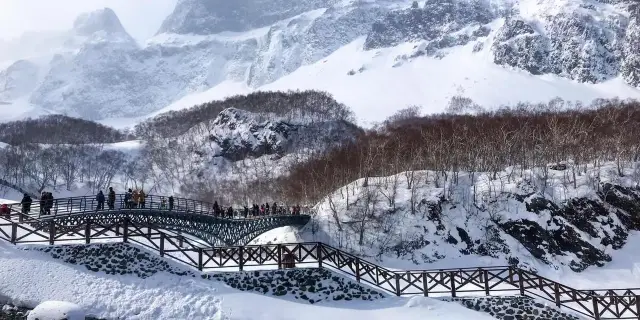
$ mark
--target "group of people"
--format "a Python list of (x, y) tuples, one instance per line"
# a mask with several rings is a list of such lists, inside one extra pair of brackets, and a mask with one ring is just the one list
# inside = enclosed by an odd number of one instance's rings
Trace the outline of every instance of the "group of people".
[[(128, 209), (142, 209), (146, 208), (146, 204), (147, 196), (144, 190), (132, 190), (130, 187), (124, 196), (123, 203), (124, 207)], [(108, 195), (105, 198), (105, 196), (101, 189), (96, 196), (97, 206), (96, 211), (104, 210), (105, 200), (110, 211), (115, 209), (116, 194), (112, 187), (109, 187)], [(161, 196), (159, 207), (161, 209), (166, 209), (173, 210), (174, 204), (174, 200), (173, 196), (166, 198)]]
[(249, 216), (257, 217), (271, 215), (299, 215), (301, 212), (301, 207), (298, 205), (292, 207), (284, 206), (278, 206), (275, 201), (271, 207), (268, 203), (260, 205), (254, 204), (250, 208), (245, 205), (242, 210), (234, 210), (234, 208), (230, 206), (225, 209), (225, 208), (219, 205), (216, 200), (213, 205), (213, 213), (215, 216), (231, 218), (235, 216), (241, 216), (245, 218)]
[[(225, 217), (232, 218), (235, 216), (247, 218), (248, 216), (256, 217), (272, 215), (301, 215), (301, 207), (298, 205), (291, 207), (279, 205), (275, 202), (271, 205), (267, 203), (259, 205), (255, 204), (249, 207), (245, 205), (242, 209), (236, 210), (231, 206), (227, 207), (220, 206), (216, 200), (213, 205), (213, 215), (220, 217)], [(143, 190), (137, 190), (128, 189), (124, 196), (122, 205), (126, 208), (131, 209), (142, 209), (146, 208), (146, 204), (147, 196)], [(97, 205), (95, 211), (105, 210), (105, 201), (109, 210), (115, 210), (116, 194), (112, 187), (110, 187), (106, 197), (102, 190), (97, 193), (96, 198)], [(54, 199), (51, 192), (43, 192), (40, 201), (40, 215), (46, 215), (50, 214), (54, 203)], [(157, 207), (162, 210), (174, 210), (174, 196), (169, 196), (168, 198), (160, 197), (160, 202)], [(21, 203), (23, 214), (29, 214), (33, 200), (29, 195), (25, 193)], [(6, 204), (0, 206), (0, 214), (10, 216), (10, 209)]]

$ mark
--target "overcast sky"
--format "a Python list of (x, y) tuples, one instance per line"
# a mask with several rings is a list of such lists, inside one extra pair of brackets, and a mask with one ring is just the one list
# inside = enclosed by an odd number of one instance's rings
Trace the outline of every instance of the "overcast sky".
[(139, 41), (143, 41), (156, 33), (164, 18), (172, 12), (177, 0), (0, 0), (0, 39), (6, 39), (18, 37), (26, 31), (53, 30), (66, 30), (70, 29), (75, 18), (81, 13), (107, 7), (113, 9), (128, 32)]

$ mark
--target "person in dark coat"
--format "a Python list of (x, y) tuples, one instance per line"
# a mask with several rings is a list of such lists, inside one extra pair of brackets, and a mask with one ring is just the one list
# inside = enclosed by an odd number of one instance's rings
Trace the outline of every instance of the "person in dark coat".
[(27, 194), (25, 193), (21, 201), (22, 209), (22, 213), (25, 214), (29, 214), (30, 212), (32, 202), (32, 198)]
[(217, 201), (214, 201), (213, 208), (213, 212), (215, 216), (218, 216), (219, 214), (220, 208)]
[(104, 210), (104, 207), (105, 197), (102, 191), (101, 189), (96, 196), (97, 206), (96, 211), (100, 210)]
[(174, 206), (174, 198), (175, 197), (171, 196), (168, 198), (169, 204), (169, 210), (172, 211)]
[(54, 204), (54, 200), (53, 196), (51, 192), (48, 192), (44, 195), (46, 196), (45, 205), (45, 213), (48, 215), (52, 214), (51, 213), (51, 209), (52, 209)]
[(108, 200), (107, 202), (109, 210), (114, 210), (115, 203), (116, 199), (116, 195), (114, 189), (113, 191), (113, 187), (109, 187)]
[(278, 213), (277, 209), (278, 209), (276, 202), (274, 202), (272, 208), (272, 213), (275, 215), (279, 214)]
[(232, 218), (233, 216), (233, 209), (232, 207), (228, 207), (227, 212), (227, 216), (228, 218)]
[(43, 215), (45, 214), (47, 197), (46, 194), (47, 193), (43, 191), (41, 194), (40, 201), (39, 200), (40, 210), (40, 214)]
[(270, 213), (270, 208), (268, 202), (265, 204), (264, 211), (265, 215), (269, 215)]
[(246, 219), (248, 215), (249, 211), (248, 207), (245, 205), (243, 209), (243, 217)]

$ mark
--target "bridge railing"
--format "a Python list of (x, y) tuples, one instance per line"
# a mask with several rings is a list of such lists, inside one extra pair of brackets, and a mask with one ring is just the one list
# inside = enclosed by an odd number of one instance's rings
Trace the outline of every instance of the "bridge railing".
[[(114, 200), (110, 201), (108, 195), (105, 194), (105, 201), (98, 201), (97, 196), (89, 196), (62, 198), (50, 200), (44, 199), (34, 199), (29, 207), (19, 203), (7, 203), (9, 210), (13, 213), (24, 213), (19, 217), (24, 218), (24, 215), (42, 217), (56, 217), (62, 215), (78, 214), (88, 212), (107, 211), (111, 210), (116, 211), (129, 210), (133, 211), (156, 210), (163, 210), (199, 214), (216, 215), (213, 204), (208, 202), (190, 199), (174, 197), (173, 202), (169, 202), (169, 197), (157, 195), (146, 195), (143, 202), (125, 201), (125, 194), (116, 194)], [(217, 216), (229, 218), (243, 218), (242, 212), (238, 210), (234, 210), (233, 215), (229, 217), (226, 213), (226, 208), (221, 208)], [(253, 217), (251, 209), (246, 217)]]
[(13, 243), (47, 243), (52, 244), (89, 243), (106, 239), (116, 239), (141, 246), (186, 265), (204, 271), (223, 271), (297, 267), (321, 267), (340, 273), (357, 281), (398, 296), (422, 295), (427, 296), (485, 296), (518, 295), (540, 299), (585, 317), (598, 320), (613, 319), (640, 319), (640, 289), (578, 290), (528, 271), (510, 266), (423, 270), (391, 270), (329, 245), (317, 242), (219, 247), (208, 247), (197, 241), (165, 230), (158, 230), (156, 226), (124, 220), (108, 225), (101, 225), (88, 222), (85, 225), (54, 232), (45, 225), (39, 228), (0, 217), (0, 238)]

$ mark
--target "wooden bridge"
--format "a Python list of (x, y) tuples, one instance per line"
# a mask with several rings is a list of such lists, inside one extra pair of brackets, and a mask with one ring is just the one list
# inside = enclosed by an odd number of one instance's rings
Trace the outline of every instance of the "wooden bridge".
[(62, 235), (83, 232), (86, 237), (94, 227), (116, 226), (126, 231), (130, 225), (143, 226), (155, 229), (180, 232), (202, 240), (212, 246), (244, 245), (266, 231), (285, 226), (301, 227), (307, 224), (311, 218), (307, 215), (277, 214), (244, 217), (237, 212), (232, 216), (216, 214), (213, 203), (175, 197), (171, 204), (167, 196), (146, 195), (144, 207), (140, 205), (130, 206), (125, 203), (125, 194), (117, 194), (111, 210), (108, 205), (100, 204), (94, 196), (65, 198), (49, 200), (34, 200), (28, 213), (24, 211), (24, 206), (19, 203), (8, 204), (10, 211), (10, 220), (17, 222), (21, 225), (28, 224), (31, 228), (29, 235), (37, 232), (48, 234), (50, 239), (56, 239)]
[[(271, 228), (284, 225), (302, 226), (309, 221), (309, 216), (222, 217), (213, 215), (212, 205), (195, 200), (175, 199), (173, 210), (163, 207), (160, 196), (150, 196), (145, 208), (126, 208), (123, 195), (119, 195), (117, 210), (94, 210), (98, 203), (90, 197), (72, 198), (54, 200), (50, 215), (39, 215), (39, 204), (34, 202), (31, 210), (37, 213), (22, 214), (20, 204), (11, 204), (11, 216), (0, 216), (0, 239), (16, 244), (70, 244), (117, 241), (139, 246), (201, 271), (219, 271), (296, 267), (314, 267), (325, 268), (396, 296), (418, 295), (435, 297), (490, 296), (528, 296), (589, 319), (640, 319), (640, 288), (579, 290), (513, 266), (485, 267), (425, 270), (390, 270), (326, 244), (317, 242), (261, 245), (233, 245), (217, 246), (210, 243), (213, 236), (226, 242), (246, 244), (252, 237)], [(192, 234), (194, 238), (185, 237), (182, 232)], [(206, 229), (205, 224), (217, 226)], [(199, 233), (195, 228), (205, 228)]]

